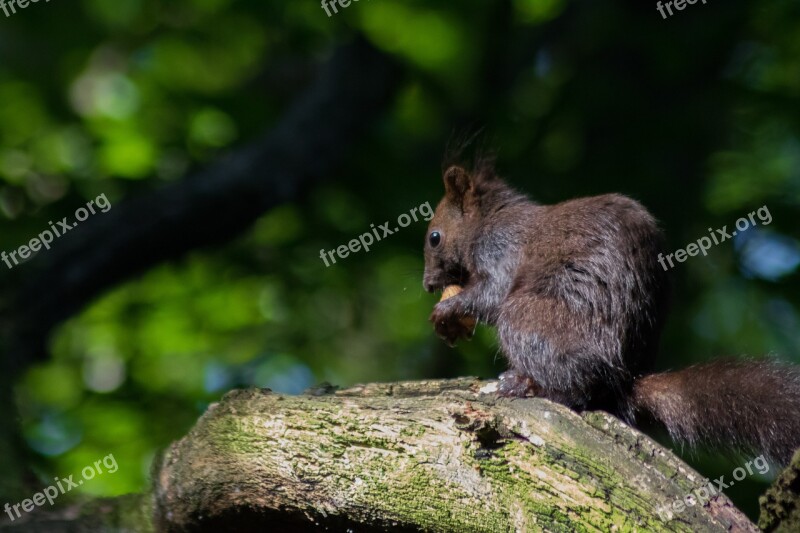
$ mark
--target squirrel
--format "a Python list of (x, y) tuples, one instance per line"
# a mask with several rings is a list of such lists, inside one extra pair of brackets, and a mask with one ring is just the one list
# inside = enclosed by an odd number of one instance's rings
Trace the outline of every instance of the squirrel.
[(553, 205), (539, 205), (506, 184), (495, 172), (493, 159), (479, 156), (470, 168), (455, 163), (443, 166), (445, 193), (429, 223), (425, 246), (424, 290), (434, 292), (455, 284), (463, 288), (458, 294), (436, 304), (430, 318), (437, 334), (451, 345), (473, 333), (463, 319), (468, 316), (496, 328), (501, 350), (511, 367), (499, 377), (498, 394), (509, 397), (542, 396), (578, 411), (604, 409), (634, 426), (655, 422), (664, 426), (673, 440), (693, 446), (700, 444), (766, 454), (773, 461), (786, 465), (800, 442), (800, 373), (795, 367), (770, 360), (715, 360), (673, 372), (654, 373), (653, 369), (668, 308), (669, 279), (657, 260), (665, 241), (655, 218), (637, 201), (617, 193), (570, 200)]

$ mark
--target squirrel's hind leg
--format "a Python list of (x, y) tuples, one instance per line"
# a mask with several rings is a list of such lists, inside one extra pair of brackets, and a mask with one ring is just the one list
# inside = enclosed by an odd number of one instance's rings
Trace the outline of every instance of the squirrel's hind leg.
[(497, 391), (498, 395), (506, 397), (532, 397), (539, 396), (541, 389), (536, 383), (533, 378), (515, 370), (509, 370), (499, 375), (499, 382)]

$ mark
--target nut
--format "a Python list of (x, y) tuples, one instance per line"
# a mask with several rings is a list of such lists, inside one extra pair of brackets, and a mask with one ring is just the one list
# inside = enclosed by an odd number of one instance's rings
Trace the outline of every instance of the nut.
[(448, 285), (443, 291), (440, 301), (444, 301), (457, 295), (464, 290), (460, 285)]
[[(468, 331), (468, 338), (471, 338), (476, 327), (477, 321), (474, 317), (466, 316), (459, 319), (460, 324)], [(464, 290), (460, 285), (448, 285), (443, 291), (440, 301), (444, 301), (457, 295)]]

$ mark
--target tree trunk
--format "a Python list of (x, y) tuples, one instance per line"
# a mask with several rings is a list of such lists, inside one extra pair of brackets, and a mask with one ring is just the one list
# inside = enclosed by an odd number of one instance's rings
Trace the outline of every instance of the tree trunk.
[[(323, 387), (296, 397), (256, 389), (232, 391), (206, 412), (187, 436), (172, 445), (154, 467), (153, 494), (122, 500), (122, 508), (114, 508), (114, 501), (95, 502), (83, 515), (94, 524), (106, 518), (106, 529), (118, 531), (395, 531), (478, 532), (535, 531), (676, 531), (699, 532), (758, 531), (724, 495), (717, 495), (704, 506), (688, 506), (678, 514), (672, 506), (703, 485), (701, 476), (651, 439), (602, 411), (580, 414), (543, 399), (507, 400), (491, 394), (497, 383), (467, 379), (366, 385), (337, 391)], [(49, 527), (41, 531), (85, 531), (73, 521), (70, 527)]]

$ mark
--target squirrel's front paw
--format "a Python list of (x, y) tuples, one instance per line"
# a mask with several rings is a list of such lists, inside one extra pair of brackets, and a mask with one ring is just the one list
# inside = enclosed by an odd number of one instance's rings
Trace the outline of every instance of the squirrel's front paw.
[(429, 319), (439, 337), (446, 341), (449, 346), (453, 347), (458, 339), (464, 338), (469, 339), (473, 336), (475, 322), (467, 317), (461, 317), (452, 313), (450, 306), (446, 305), (441, 305), (445, 302), (441, 302), (435, 306)]

